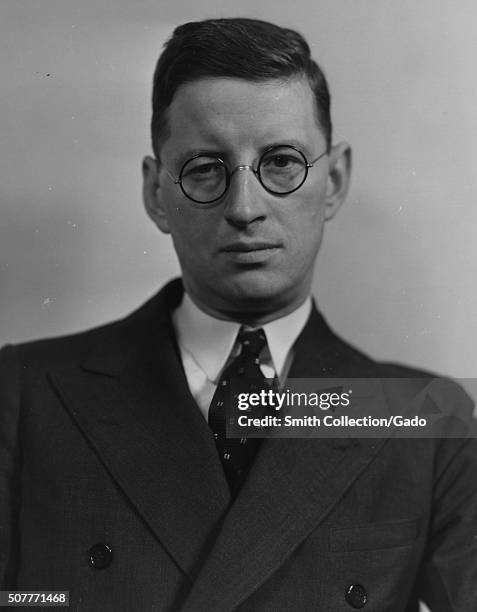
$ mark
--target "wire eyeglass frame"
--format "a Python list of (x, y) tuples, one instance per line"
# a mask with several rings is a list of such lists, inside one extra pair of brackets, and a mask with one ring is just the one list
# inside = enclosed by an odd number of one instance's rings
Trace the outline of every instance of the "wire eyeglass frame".
[[(268, 193), (278, 196), (287, 196), (301, 188), (307, 179), (309, 169), (313, 167), (315, 163), (329, 153), (327, 149), (317, 157), (309, 162), (304, 153), (292, 145), (286, 144), (281, 144), (270, 147), (263, 152), (258, 161), (256, 169), (251, 165), (238, 165), (230, 171), (224, 160), (219, 157), (204, 153), (200, 153), (186, 160), (181, 167), (178, 178), (176, 177), (162, 164), (168, 175), (173, 180), (174, 184), (179, 185), (184, 195), (191, 201), (203, 207), (208, 207), (215, 204), (225, 195), (229, 188), (232, 176), (238, 171), (249, 169), (252, 171), (261, 185)], [(260, 169), (263, 159), (273, 151), (284, 148), (292, 149), (303, 158), (305, 171), (301, 182), (295, 187), (288, 191), (275, 191), (268, 187), (264, 184), (260, 173)], [(198, 200), (194, 198), (187, 192), (182, 183), (183, 179), (182, 175), (186, 166), (196, 159), (201, 157), (206, 157), (217, 160), (223, 167), (225, 171), (225, 185), (221, 194), (210, 200)]]

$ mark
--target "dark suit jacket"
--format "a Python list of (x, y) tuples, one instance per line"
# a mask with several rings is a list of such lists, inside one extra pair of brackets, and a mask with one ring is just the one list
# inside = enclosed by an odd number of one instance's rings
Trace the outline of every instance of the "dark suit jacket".
[[(233, 505), (208, 426), (189, 392), (168, 314), (181, 297), (182, 287), (176, 280), (127, 319), (83, 334), (4, 348), (1, 354), (0, 409), (0, 588), (70, 590), (71, 610), (104, 611), (181, 610), (185, 612), (349, 610), (359, 607), (375, 612), (417, 611), (417, 598), (425, 598), (433, 611), (475, 612), (477, 608), (477, 457), (475, 441), (383, 439), (339, 440), (264, 440), (246, 483)], [(315, 309), (297, 343), (291, 377), (350, 376), (412, 376), (413, 372), (394, 366), (377, 364), (336, 337)], [(456, 387), (450, 401), (462, 402), (463, 393)]]

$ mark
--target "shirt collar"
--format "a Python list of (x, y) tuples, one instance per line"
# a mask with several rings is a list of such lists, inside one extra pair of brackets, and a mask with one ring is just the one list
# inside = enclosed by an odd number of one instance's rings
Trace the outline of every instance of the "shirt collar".
[[(233, 348), (241, 325), (237, 322), (227, 321), (215, 318), (199, 309), (185, 291), (183, 300), (177, 309), (173, 313), (173, 320), (179, 344), (189, 352), (211, 381), (216, 381)], [(305, 325), (313, 306), (309, 296), (305, 302), (292, 312), (284, 316), (262, 326), (265, 333), (275, 372), (280, 376), (289, 352), (293, 344)]]

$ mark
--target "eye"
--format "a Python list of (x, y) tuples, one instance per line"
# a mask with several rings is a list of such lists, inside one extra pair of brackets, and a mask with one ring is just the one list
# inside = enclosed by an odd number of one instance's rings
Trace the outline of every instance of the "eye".
[(223, 163), (220, 159), (210, 156), (202, 155), (191, 159), (185, 164), (180, 175), (182, 184), (193, 186), (198, 184), (202, 185), (220, 182), (225, 179), (226, 171)]
[(203, 176), (212, 175), (221, 171), (222, 167), (221, 163), (215, 160), (214, 161), (193, 163), (189, 164), (184, 170), (183, 175), (186, 176)]
[(293, 159), (288, 156), (284, 155), (273, 155), (270, 160), (271, 164), (278, 168), (285, 168), (291, 164), (293, 163)]
[(261, 162), (261, 170), (266, 173), (289, 173), (298, 172), (305, 168), (305, 163), (298, 153), (289, 150), (287, 151), (274, 151), (264, 156)]

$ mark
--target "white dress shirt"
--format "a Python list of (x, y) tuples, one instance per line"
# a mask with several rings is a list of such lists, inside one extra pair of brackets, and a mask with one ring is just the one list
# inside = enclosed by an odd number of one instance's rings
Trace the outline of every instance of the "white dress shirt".
[[(215, 318), (199, 309), (185, 292), (182, 302), (172, 315), (173, 323), (180, 350), (183, 365), (190, 390), (204, 417), (207, 421), (209, 407), (222, 371), (241, 350), (236, 336), (242, 324)], [(267, 340), (267, 347), (262, 353), (260, 366), (265, 377), (270, 378), (277, 376), (280, 382), (284, 382), (289, 371), (293, 357), (292, 346), (306, 324), (312, 307), (311, 299), (309, 296), (303, 304), (291, 313), (262, 326)]]

